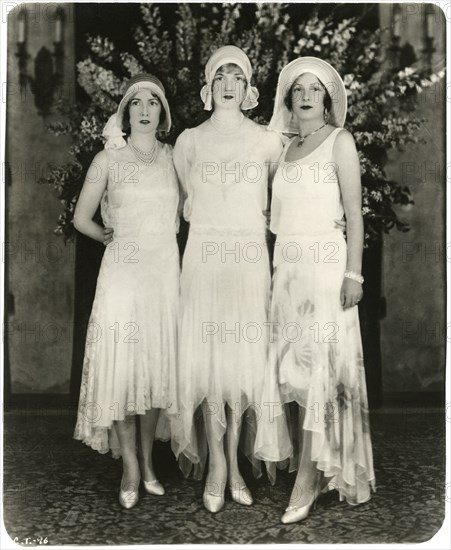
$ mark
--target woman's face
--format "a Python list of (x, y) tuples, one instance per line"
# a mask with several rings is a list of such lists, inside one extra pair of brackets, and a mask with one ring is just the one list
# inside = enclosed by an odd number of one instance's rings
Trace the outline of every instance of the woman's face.
[(132, 132), (143, 133), (148, 134), (155, 133), (159, 125), (160, 119), (160, 115), (162, 107), (159, 99), (150, 90), (144, 89), (136, 93), (130, 101), (129, 106), (130, 127)]
[(292, 87), (291, 93), (292, 105), (292, 111), (295, 117), (302, 121), (318, 119), (324, 120), (324, 101), (326, 93), (325, 89), (323, 85), (316, 76), (310, 73), (304, 73), (296, 79)]
[(213, 81), (212, 87), (213, 101), (215, 106), (220, 106), (229, 109), (239, 109), (245, 97), (247, 85), (246, 78), (241, 68), (234, 64), (227, 64), (220, 67), (216, 72)]

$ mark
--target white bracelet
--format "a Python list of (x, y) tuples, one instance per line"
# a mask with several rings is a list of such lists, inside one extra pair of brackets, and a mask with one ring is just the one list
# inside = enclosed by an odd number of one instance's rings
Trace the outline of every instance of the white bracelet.
[(351, 279), (361, 284), (363, 284), (364, 280), (364, 277), (360, 274), (357, 273), (353, 271), (347, 271), (344, 273), (344, 277)]

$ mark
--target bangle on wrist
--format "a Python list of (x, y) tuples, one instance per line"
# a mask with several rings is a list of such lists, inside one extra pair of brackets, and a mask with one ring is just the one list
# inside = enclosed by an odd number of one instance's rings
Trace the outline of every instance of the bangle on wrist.
[(361, 284), (363, 284), (364, 280), (364, 277), (360, 274), (356, 272), (352, 271), (345, 271), (344, 276), (345, 277), (353, 280)]

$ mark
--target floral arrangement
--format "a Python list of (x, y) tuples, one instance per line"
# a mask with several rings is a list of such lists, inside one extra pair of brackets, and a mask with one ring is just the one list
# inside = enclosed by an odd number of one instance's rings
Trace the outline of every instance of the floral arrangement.
[[(313, 12), (305, 22), (294, 22), (292, 15), (293, 4), (262, 4), (180, 4), (166, 5), (167, 9), (154, 4), (141, 4), (141, 24), (130, 33), (130, 52), (118, 51), (111, 40), (100, 36), (88, 37), (91, 55), (77, 64), (78, 82), (90, 100), (76, 106), (59, 105), (66, 122), (52, 124), (49, 128), (55, 135), (70, 134), (73, 140), (71, 151), (73, 162), (60, 166), (54, 166), (42, 181), (54, 187), (63, 206), (56, 231), (67, 239), (73, 238), (72, 217), (88, 166), (94, 156), (103, 146), (101, 132), (108, 118), (117, 108), (125, 82), (136, 73), (146, 71), (155, 74), (164, 82), (173, 117), (173, 129), (165, 141), (173, 143), (180, 132), (203, 121), (206, 116), (199, 95), (203, 82), (204, 66), (211, 52), (222, 45), (234, 44), (246, 50), (254, 69), (254, 81), (260, 92), (259, 106), (248, 114), (257, 122), (267, 124), (271, 117), (278, 76), (283, 66), (298, 56), (314, 55), (330, 62), (343, 77), (348, 95), (348, 113), (346, 126), (355, 138), (361, 162), (365, 232), (365, 247), (379, 240), (382, 233), (396, 227), (404, 232), (409, 228), (398, 219), (393, 205), (412, 203), (408, 188), (388, 178), (384, 170), (388, 149), (402, 150), (406, 144), (417, 141), (418, 130), (422, 121), (411, 116), (417, 95), (424, 87), (432, 85), (441, 75), (422, 75), (414, 67), (388, 72), (385, 68), (380, 32), (361, 29), (358, 18), (338, 19), (332, 14), (324, 18)], [(170, 8), (170, 16), (164, 17)]]

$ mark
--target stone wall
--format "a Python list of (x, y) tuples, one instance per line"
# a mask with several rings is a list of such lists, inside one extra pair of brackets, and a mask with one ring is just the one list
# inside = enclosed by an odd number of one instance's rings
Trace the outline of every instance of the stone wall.
[[(22, 4), (8, 14), (8, 50), (7, 85), (2, 92), (6, 95), (7, 113), (7, 145), (5, 171), (7, 212), (6, 217), (7, 233), (2, 252), (6, 263), (7, 306), (6, 331), (8, 340), (7, 355), (12, 396), (25, 393), (67, 393), (69, 389), (72, 355), (73, 296), (74, 288), (74, 245), (65, 245), (62, 238), (54, 233), (61, 205), (51, 187), (39, 184), (37, 179), (48, 171), (48, 163), (59, 163), (69, 160), (68, 151), (70, 142), (66, 136), (56, 137), (47, 131), (46, 124), (60, 118), (54, 111), (44, 117), (38, 113), (33, 90), (36, 81), (35, 62), (39, 50), (48, 63), (51, 59), (55, 69), (55, 59), (41, 48), (45, 47), (50, 53), (54, 53), (54, 42), (60, 33), (64, 53), (62, 78), (55, 92), (55, 98), (62, 97), (70, 101), (74, 100), (74, 34), (73, 5), (60, 4), (64, 12), (62, 21), (57, 22), (56, 4)], [(28, 56), (25, 69), (31, 79), (21, 91), (19, 75), (18, 42), (23, 42), (24, 34), (26, 52)], [(20, 21), (20, 9), (28, 11), (25, 26)], [(43, 91), (43, 80), (38, 88)]]
[[(427, 119), (421, 125), (418, 137), (426, 142), (407, 146), (403, 153), (392, 152), (386, 169), (391, 178), (410, 188), (414, 204), (398, 208), (399, 217), (410, 225), (410, 232), (402, 233), (394, 229), (384, 238), (383, 261), (383, 292), (386, 298), (387, 314), (381, 325), (383, 392), (432, 392), (443, 391), (445, 375), (446, 320), (445, 295), (446, 268), (445, 221), (446, 210), (445, 195), (446, 178), (445, 127), (446, 83), (444, 78), (420, 95), (415, 115), (419, 119)], [(400, 4), (400, 35), (399, 46), (405, 50), (411, 45), (418, 59), (418, 68), (425, 67), (425, 37), (428, 13), (425, 4)], [(433, 70), (438, 70), (445, 65), (445, 18), (439, 8), (430, 4), (434, 10), (429, 16), (434, 29), (433, 51), (430, 61)], [(385, 4), (380, 7), (382, 28), (387, 30), (387, 44), (392, 30), (393, 4)]]

